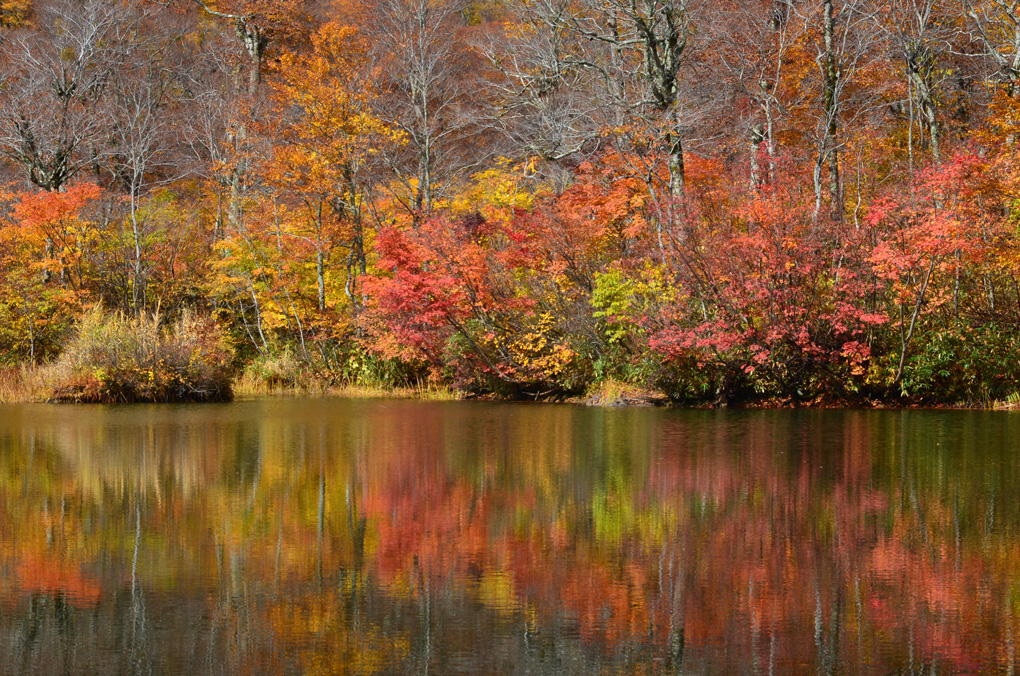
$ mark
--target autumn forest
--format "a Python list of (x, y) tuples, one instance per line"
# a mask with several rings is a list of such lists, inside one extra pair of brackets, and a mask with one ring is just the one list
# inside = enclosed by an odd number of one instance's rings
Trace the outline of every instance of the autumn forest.
[(223, 399), (240, 380), (252, 387), (421, 387), (512, 398), (566, 398), (613, 387), (637, 388), (678, 404), (983, 404), (1015, 400), (1020, 389), (1020, 156), (1020, 2), (1006, 0), (0, 0), (0, 391), (41, 377), (52, 396), (75, 400)]

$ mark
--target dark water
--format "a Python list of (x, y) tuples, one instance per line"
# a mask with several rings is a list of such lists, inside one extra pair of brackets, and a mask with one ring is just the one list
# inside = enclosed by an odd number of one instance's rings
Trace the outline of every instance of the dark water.
[(1006, 413), (942, 412), (733, 412), (582, 409), (576, 407), (377, 401), (285, 400), (198, 406), (130, 407), (0, 406), (0, 674), (623, 674), (1014, 673), (1020, 604), (1020, 416)]

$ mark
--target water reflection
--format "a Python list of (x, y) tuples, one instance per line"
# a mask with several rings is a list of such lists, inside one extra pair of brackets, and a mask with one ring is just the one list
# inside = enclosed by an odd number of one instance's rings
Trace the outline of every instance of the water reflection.
[(958, 412), (753, 412), (601, 411), (570, 407), (365, 401), (287, 400), (187, 407), (88, 407), (24, 406), (0, 408), (0, 656), (0, 673), (391, 674), (1014, 673), (1020, 585), (1020, 418), (1010, 414)]

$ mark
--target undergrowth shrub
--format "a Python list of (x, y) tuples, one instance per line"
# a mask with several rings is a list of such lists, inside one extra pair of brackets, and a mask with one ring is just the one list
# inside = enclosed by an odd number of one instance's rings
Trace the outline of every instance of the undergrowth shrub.
[(371, 352), (350, 341), (347, 345), (330, 347), (329, 351), (312, 348), (302, 352), (293, 346), (278, 347), (270, 350), (269, 354), (256, 356), (246, 363), (235, 385), (235, 390), (242, 395), (282, 394), (298, 392), (311, 393), (337, 392), (349, 387), (383, 391), (403, 389), (430, 391), (439, 385), (438, 380), (431, 377), (427, 368), (420, 363), (382, 356)]
[(109, 314), (96, 307), (84, 315), (75, 334), (51, 370), (53, 385), (51, 400), (98, 403), (133, 402), (185, 402), (224, 401), (232, 398), (230, 365), (231, 355), (215, 322), (210, 318), (186, 311), (174, 324), (162, 325), (158, 315), (131, 317), (120, 314)]
[(993, 324), (970, 326), (955, 324), (947, 328), (942, 328), (920, 336), (908, 355), (899, 389), (902, 396), (921, 402), (981, 403), (1004, 398), (1020, 389), (1020, 337), (1012, 330)]
[(245, 366), (236, 384), (239, 394), (262, 394), (304, 389), (308, 389), (314, 379), (306, 365), (288, 349), (268, 355), (259, 355)]

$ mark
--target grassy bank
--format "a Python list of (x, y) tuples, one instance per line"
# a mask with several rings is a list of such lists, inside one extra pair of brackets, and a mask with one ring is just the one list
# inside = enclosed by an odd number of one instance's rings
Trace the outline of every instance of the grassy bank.
[[(376, 385), (348, 384), (330, 385), (317, 381), (306, 382), (293, 385), (271, 384), (240, 378), (229, 386), (233, 399), (249, 399), (263, 397), (295, 397), (302, 396), (325, 397), (409, 399), (425, 401), (456, 401), (464, 398), (462, 393), (444, 386), (422, 385), (411, 387), (387, 387)], [(65, 386), (54, 386), (54, 369), (49, 366), (21, 366), (0, 369), (0, 404), (21, 403), (108, 403), (176, 401), (211, 401), (211, 399), (197, 400), (167, 398), (146, 400), (139, 398), (132, 399), (118, 398), (102, 399), (92, 395), (69, 398)]]
[(267, 382), (241, 376), (233, 385), (234, 395), (239, 398), (301, 396), (324, 396), (358, 398), (381, 398), (414, 399), (428, 401), (450, 401), (462, 399), (463, 394), (445, 386), (424, 384), (406, 387), (351, 383), (339, 384), (332, 384), (316, 379), (312, 379), (291, 383)]
[(209, 319), (187, 312), (174, 322), (163, 323), (158, 315), (133, 317), (108, 313), (95, 309), (85, 315), (57, 361), (47, 365), (13, 367), (0, 371), (0, 402), (40, 401), (86, 403), (187, 402), (225, 401), (232, 399), (230, 353), (216, 325)]

